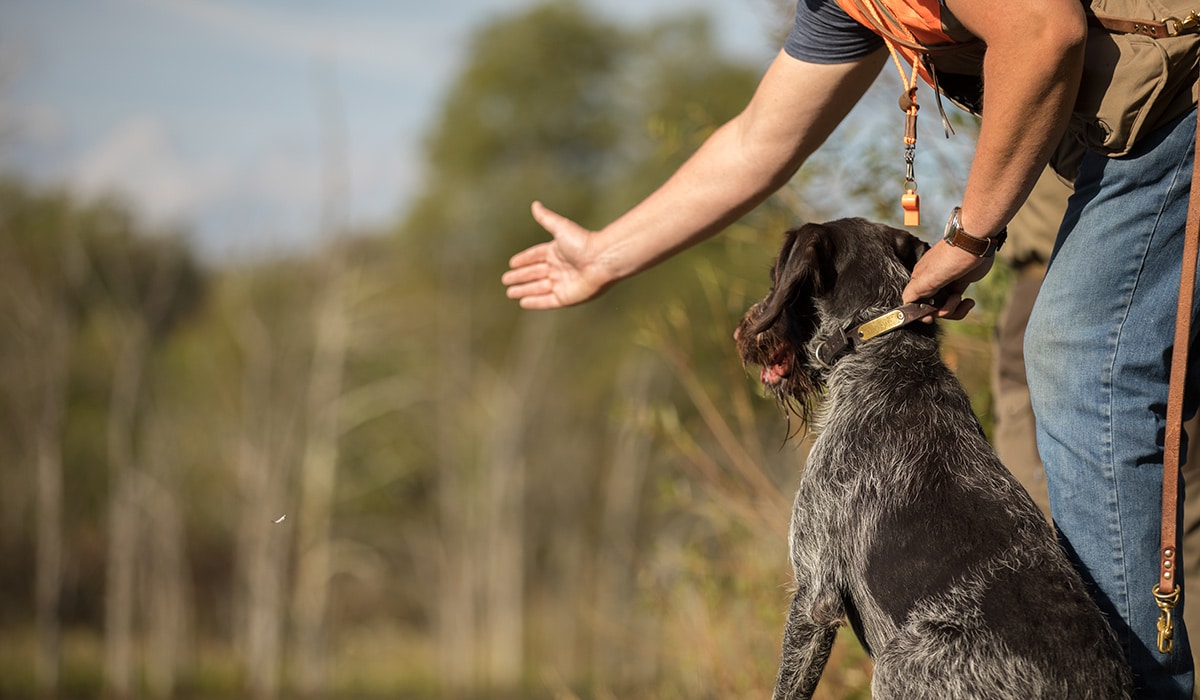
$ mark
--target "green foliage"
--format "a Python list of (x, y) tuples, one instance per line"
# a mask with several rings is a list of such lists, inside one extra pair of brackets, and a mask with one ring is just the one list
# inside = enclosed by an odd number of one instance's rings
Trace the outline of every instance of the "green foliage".
[[(600, 21), (579, 2), (553, 2), (483, 27), (427, 138), (424, 186), (414, 205), (386, 236), (337, 240), (308, 256), (208, 270), (198, 265), (177, 234), (149, 229), (117, 202), (82, 204), (63, 193), (0, 179), (0, 335), (1, 457), (16, 467), (0, 471), (0, 556), (23, 563), (32, 560), (35, 474), (30, 427), (44, 399), (48, 318), (65, 318), (70, 327), (61, 433), (66, 559), (71, 562), (62, 620), (73, 642), (64, 652), (71, 690), (93, 697), (101, 686), (108, 511), (114, 372), (136, 332), (145, 334), (145, 364), (129, 429), (137, 477), (179, 515), (191, 620), (176, 688), (206, 697), (250, 693), (249, 615), (273, 613), (286, 648), (294, 631), (292, 583), (306, 553), (296, 539), (306, 446), (329, 405), (337, 407), (330, 503), (327, 636), (330, 694), (466, 697), (760, 697), (770, 692), (786, 600), (788, 507), (806, 443), (740, 365), (730, 336), (741, 313), (767, 289), (769, 264), (786, 229), (866, 198), (834, 194), (839, 176), (885, 150), (837, 148), (786, 191), (717, 237), (616, 288), (596, 303), (547, 314), (521, 312), (498, 283), (509, 255), (547, 237), (528, 215), (535, 197), (589, 226), (599, 227), (649, 193), (751, 96), (758, 72), (720, 56), (707, 20), (687, 15), (637, 29)], [(0, 577), (0, 649), (32, 659), (30, 583)], [(843, 640), (822, 686), (823, 697), (865, 697), (870, 663), (851, 640)], [(336, 397), (323, 406), (312, 399), (321, 364), (323, 320), (344, 323)], [(986, 339), (986, 323), (947, 340), (959, 364)], [(29, 675), (7, 663), (0, 674), (0, 696), (29, 694)], [(248, 568), (274, 556), (278, 588), (254, 591)], [(275, 659), (286, 694), (297, 673), (295, 652), (282, 647)], [(512, 645), (521, 651), (515, 678), (491, 662)], [(454, 610), (461, 610), (470, 634), (453, 640)], [(521, 622), (506, 638), (497, 633), (514, 608)], [(142, 664), (152, 657), (145, 635), (135, 651)], [(152, 576), (139, 574), (141, 590), (160, 591)], [(988, 309), (1002, 292), (981, 285)]]
[[(95, 520), (103, 512), (105, 485), (105, 415), (116, 346), (113, 341), (129, 331), (121, 318), (132, 313), (159, 339), (182, 322), (200, 305), (204, 292), (203, 275), (178, 235), (143, 229), (124, 206), (112, 200), (81, 204), (60, 190), (34, 188), (8, 177), (0, 180), (0, 327), (6, 340), (0, 347), (4, 376), (0, 404), (7, 419), (0, 426), (7, 455), (19, 455), (17, 462), (33, 459), (35, 427), (45, 409), (47, 387), (61, 382), (67, 392), (68, 409), (62, 434), (65, 473), (73, 487), (66, 492), (67, 529), (86, 538), (95, 532)], [(20, 470), (9, 470), (11, 493), (27, 493)], [(100, 562), (86, 556), (78, 558), (82, 567), (100, 566)], [(94, 602), (83, 603), (83, 614), (92, 615)]]

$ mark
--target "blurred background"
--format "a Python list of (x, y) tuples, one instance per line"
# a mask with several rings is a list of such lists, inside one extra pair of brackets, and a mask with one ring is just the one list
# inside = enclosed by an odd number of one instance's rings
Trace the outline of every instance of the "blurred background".
[[(738, 317), (768, 286), (767, 270), (785, 230), (802, 222), (859, 214), (898, 224), (903, 177), (901, 83), (890, 63), (863, 103), (787, 188), (726, 233), (577, 309), (522, 313), (498, 283), (510, 255), (546, 238), (527, 213), (533, 199), (597, 228), (649, 193), (717, 126), (741, 110), (793, 21), (790, 0), (505, 0), (316, 2), (312, 0), (10, 0), (0, 5), (0, 602), (0, 698), (750, 698), (770, 695), (787, 601), (786, 525), (806, 439), (741, 366), (730, 339)], [(960, 134), (946, 141), (935, 112), (923, 120), (917, 167), (930, 241), (960, 194), (974, 142), (972, 125), (955, 114)], [(989, 330), (1006, 280), (1003, 272), (990, 276), (972, 320), (949, 327), (946, 349), (987, 425)], [(850, 637), (840, 642), (819, 691), (824, 698), (868, 697), (870, 663)]]

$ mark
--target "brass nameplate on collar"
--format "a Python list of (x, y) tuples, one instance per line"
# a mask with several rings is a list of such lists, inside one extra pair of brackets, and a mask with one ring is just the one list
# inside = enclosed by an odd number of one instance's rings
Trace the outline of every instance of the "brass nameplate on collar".
[(859, 340), (868, 340), (904, 325), (906, 320), (904, 312), (899, 310), (894, 310), (881, 316), (866, 322), (859, 326), (857, 330), (857, 336)]

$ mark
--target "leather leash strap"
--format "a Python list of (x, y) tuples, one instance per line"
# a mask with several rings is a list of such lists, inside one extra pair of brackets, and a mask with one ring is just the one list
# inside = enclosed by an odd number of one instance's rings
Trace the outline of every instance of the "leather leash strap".
[(1158, 646), (1161, 653), (1170, 653), (1173, 649), (1174, 625), (1171, 612), (1179, 600), (1182, 587), (1175, 574), (1181, 567), (1177, 533), (1179, 476), (1181, 458), (1182, 418), (1191, 330), (1191, 323), (1197, 262), (1200, 252), (1200, 120), (1198, 120), (1196, 147), (1189, 201), (1169, 384), (1164, 452), (1160, 562), (1159, 582), (1154, 589), (1154, 595), (1160, 610), (1158, 625)]
[(1167, 38), (1197, 31), (1200, 27), (1200, 18), (1193, 12), (1181, 19), (1172, 17), (1161, 20), (1152, 20), (1095, 14), (1089, 14), (1089, 23), (1115, 33), (1142, 35), (1157, 39)]

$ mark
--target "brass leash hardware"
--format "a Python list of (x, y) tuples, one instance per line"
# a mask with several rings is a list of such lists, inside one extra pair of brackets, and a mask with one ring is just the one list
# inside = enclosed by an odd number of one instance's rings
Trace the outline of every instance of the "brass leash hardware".
[(1160, 609), (1160, 614), (1157, 624), (1158, 635), (1157, 642), (1159, 652), (1165, 654), (1172, 653), (1174, 641), (1174, 622), (1172, 612), (1180, 598), (1180, 588), (1177, 584), (1170, 593), (1162, 594), (1157, 583), (1152, 590), (1157, 604)]
[(1183, 34), (1195, 32), (1200, 29), (1200, 20), (1195, 11), (1191, 11), (1187, 16), (1182, 19), (1174, 17), (1168, 17), (1163, 20), (1163, 24), (1167, 26), (1169, 36), (1177, 36)]

